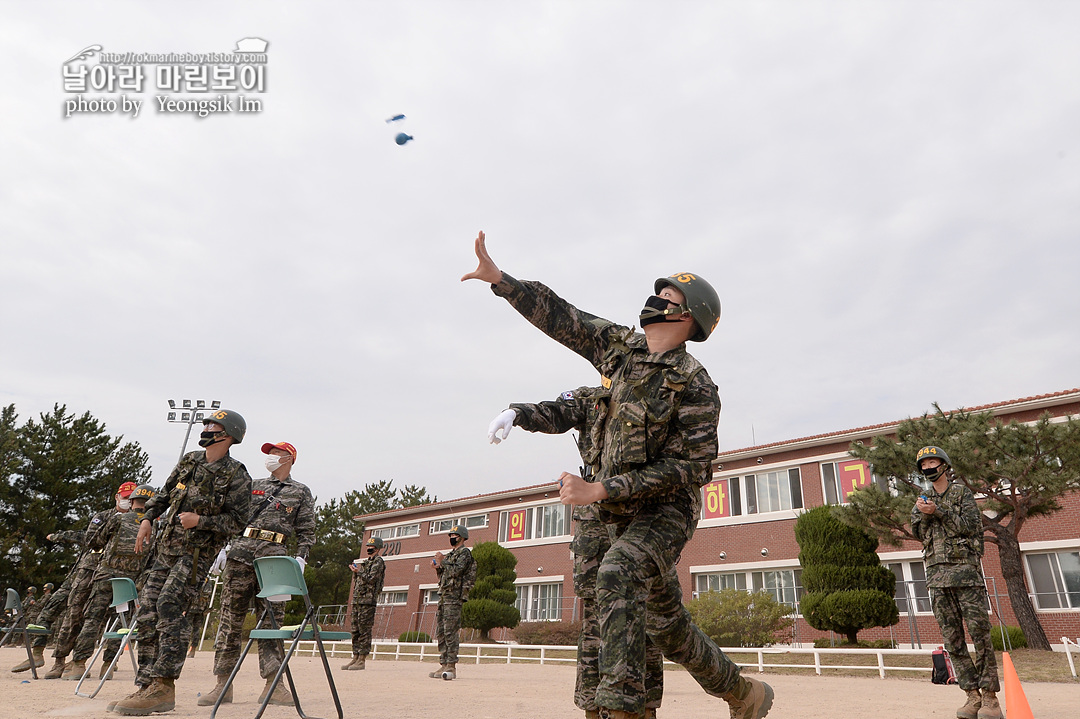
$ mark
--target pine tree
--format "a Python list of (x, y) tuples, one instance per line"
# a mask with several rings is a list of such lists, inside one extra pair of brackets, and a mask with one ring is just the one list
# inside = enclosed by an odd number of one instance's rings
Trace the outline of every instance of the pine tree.
[(851, 455), (868, 462), (876, 475), (890, 478), (896, 491), (895, 497), (872, 487), (851, 494), (851, 504), (837, 511), (844, 522), (876, 534), (881, 541), (898, 547), (903, 539), (914, 539), (909, 526), (910, 513), (919, 491), (914, 458), (919, 448), (929, 445), (941, 446), (952, 460), (955, 478), (984, 499), (979, 501), (986, 542), (998, 546), (1001, 569), (1013, 610), (1030, 648), (1050, 651), (1051, 647), (1027, 590), (1018, 539), (1027, 519), (1037, 516), (1048, 516), (1060, 510), (1060, 496), (1080, 488), (1080, 422), (1070, 417), (1066, 422), (1053, 422), (1047, 413), (1032, 424), (1004, 423), (988, 412), (974, 413), (961, 410), (946, 413), (935, 403), (933, 413), (899, 423), (895, 438), (877, 437), (870, 448), (856, 443), (851, 448)]
[(802, 581), (806, 592), (801, 601), (801, 611), (810, 626), (817, 629), (845, 634), (849, 643), (856, 644), (858, 630), (876, 626), (890, 626), (899, 622), (899, 613), (894, 600), (895, 576), (888, 568), (882, 566), (876, 551), (878, 540), (870, 534), (846, 525), (833, 516), (831, 507), (826, 505), (815, 508), (801, 515), (795, 523), (795, 536), (800, 548), (799, 560), (803, 568)]
[(516, 601), (515, 580), (517, 559), (514, 554), (494, 541), (479, 543), (471, 552), (477, 563), (477, 577), (476, 582), (462, 608), (462, 626), (479, 629), (481, 633), (481, 641), (492, 641), (489, 635), (491, 629), (500, 627), (513, 628), (520, 623), (520, 612), (514, 605)]

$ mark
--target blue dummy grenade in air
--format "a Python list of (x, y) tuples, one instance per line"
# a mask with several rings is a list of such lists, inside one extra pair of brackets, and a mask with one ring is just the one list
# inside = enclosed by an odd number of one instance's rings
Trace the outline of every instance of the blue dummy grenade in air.
[(403, 132), (396, 134), (395, 140), (396, 144), (400, 146), (404, 145), (415, 138)]

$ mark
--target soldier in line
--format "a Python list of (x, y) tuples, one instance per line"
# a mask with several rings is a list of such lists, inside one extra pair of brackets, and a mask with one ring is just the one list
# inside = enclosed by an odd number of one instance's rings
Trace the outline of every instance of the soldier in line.
[[(144, 557), (135, 552), (135, 544), (146, 501), (154, 495), (150, 485), (135, 486), (131, 481), (122, 484), (117, 496), (117, 510), (94, 537), (90, 545), (91, 549), (102, 550), (101, 558), (92, 580), (92, 590), (84, 611), (84, 620), (73, 646), (72, 662), (66, 666), (62, 678), (78, 681), (86, 671), (86, 661), (93, 653), (96, 645), (110, 619), (112, 596), (112, 578), (125, 577), (135, 580), (144, 565)], [(109, 665), (119, 649), (120, 640), (110, 640), (107, 645), (99, 675), (104, 677)]]
[(436, 615), (436, 637), (440, 655), (440, 669), (429, 673), (429, 677), (451, 680), (456, 679), (456, 665), (458, 654), (462, 604), (466, 601), (476, 578), (476, 562), (469, 549), (464, 546), (469, 534), (466, 527), (459, 525), (451, 528), (448, 537), (452, 550), (447, 556), (437, 551), (433, 561), (439, 580), (439, 598)]
[(42, 595), (36, 599), (32, 612), (27, 614), (26, 620), (28, 624), (32, 623), (36, 624), (38, 619), (44, 608), (51, 598), (55, 586), (51, 581), (44, 585)]
[[(587, 719), (596, 719), (599, 714), (595, 699), (600, 678), (599, 659), (601, 646), (599, 618), (596, 611), (596, 578), (602, 558), (612, 545), (607, 526), (600, 521), (592, 504), (573, 507), (574, 531), (570, 547), (574, 558), (573, 579), (575, 595), (582, 599), (581, 631), (579, 637), (576, 681), (574, 699), (575, 705), (586, 712)], [(582, 477), (588, 479), (593, 473), (601, 451), (597, 443), (602, 438), (589, 431), (601, 426), (596, 420), (598, 413), (607, 414), (610, 392), (602, 387), (581, 387), (574, 390), (563, 392), (558, 399), (534, 404), (513, 403), (491, 422), (488, 432), (489, 441), (495, 445), (506, 439), (512, 426), (519, 426), (527, 431), (558, 435), (572, 429), (578, 432), (577, 443), (583, 462)], [(653, 642), (646, 636), (645, 719), (654, 719), (663, 699), (663, 655)]]
[[(257, 616), (261, 616), (268, 602), (254, 597), (259, 590), (253, 565), (253, 559), (271, 556), (283, 556), (288, 553), (286, 543), (295, 538), (297, 559), (304, 568), (309, 551), (315, 541), (314, 499), (308, 487), (292, 478), (291, 471), (297, 456), (296, 448), (286, 441), (275, 444), (265, 443), (262, 447), (270, 477), (253, 481), (251, 485), (251, 513), (240, 536), (232, 539), (222, 578), (222, 594), (219, 631), (215, 644), (214, 673), (217, 679), (214, 688), (200, 697), (197, 704), (207, 706), (215, 703), (240, 656), (243, 623), (250, 604), (255, 598)], [(264, 700), (283, 658), (280, 641), (259, 639), (258, 647), (260, 675), (267, 681), (259, 701)], [(292, 705), (291, 694), (282, 681), (270, 697), (269, 704)], [(269, 604), (279, 627), (284, 622), (284, 602), (274, 602)], [(232, 685), (222, 698), (223, 703), (232, 702)]]
[[(992, 645), (985, 586), (980, 563), (983, 550), (983, 530), (981, 516), (971, 490), (959, 482), (950, 481), (952, 473), (951, 460), (940, 447), (928, 446), (917, 451), (916, 466), (925, 479), (923, 492), (912, 509), (911, 524), (913, 535), (922, 541), (926, 575), (934, 615), (940, 627), (946, 647), (952, 658), (959, 686), (967, 692), (967, 701), (957, 712), (958, 719), (1002, 719), (998, 698), (999, 684), (996, 659)], [(967, 648), (964, 632), (965, 623), (976, 651), (974, 662)]]
[(185, 613), (191, 608), (198, 588), (220, 550), (228, 540), (242, 529), (250, 514), (251, 479), (244, 465), (229, 455), (230, 446), (241, 443), (246, 432), (246, 422), (237, 412), (221, 409), (205, 417), (199, 445), (205, 449), (186, 454), (170, 474), (161, 492), (148, 502), (136, 542), (136, 550), (141, 551), (153, 532), (153, 522), (162, 516), (164, 525), (157, 540), (153, 563), (140, 594), (141, 606), (137, 619), (139, 630), (139, 671), (136, 680), (139, 690), (111, 706), (118, 714), (141, 716), (175, 709), (175, 680), (181, 674), (190, 635), (190, 623)]
[(384, 543), (382, 539), (377, 537), (369, 537), (366, 546), (367, 558), (350, 563), (350, 568), (354, 575), (352, 589), (352, 661), (340, 667), (345, 670), (364, 670), (367, 656), (371, 651), (373, 627), (378, 599), (384, 585), (385, 561), (377, 552), (382, 549)]
[[(85, 530), (71, 530), (52, 533), (46, 537), (51, 541), (61, 541), (82, 544), (83, 550), (76, 565), (75, 572), (61, 617), (56, 617), (59, 621), (59, 631), (55, 633), (54, 664), (45, 675), (45, 679), (59, 679), (63, 674), (66, 664), (66, 657), (71, 651), (84, 621), (84, 609), (93, 586), (93, 577), (101, 557), (101, 549), (93, 549), (94, 537), (105, 525), (108, 519), (117, 511), (115, 507), (94, 514)], [(116, 505), (134, 489), (134, 483), (125, 483), (116, 496)]]
[[(52, 593), (47, 602), (43, 602), (35, 623), (50, 629), (58, 617), (62, 617), (63, 612), (66, 608), (71, 586), (78, 569), (78, 560), (68, 572), (60, 588)], [(37, 634), (32, 637), (32, 653), (35, 667), (42, 667), (45, 662), (43, 653), (52, 635)], [(14, 674), (30, 670), (30, 660), (24, 660), (11, 669)]]
[(658, 279), (639, 316), (644, 335), (577, 309), (541, 283), (520, 281), (501, 271), (489, 256), (482, 231), (474, 243), (479, 267), (461, 278), (483, 280), (538, 329), (589, 361), (600, 372), (604, 388), (612, 390), (608, 410), (589, 431), (602, 437), (597, 473), (592, 483), (566, 471), (560, 477), (560, 501), (574, 505), (596, 504), (599, 517), (613, 528), (613, 541), (597, 571), (596, 590), (602, 647), (596, 703), (603, 719), (633, 719), (645, 711), (645, 640), (648, 633), (666, 657), (684, 666), (707, 693), (724, 699), (737, 719), (762, 719), (772, 706), (773, 691), (765, 682), (741, 676), (738, 667), (695, 625), (684, 605), (675, 565), (695, 529), (700, 510), (702, 486), (711, 480), (711, 462), (719, 451), (716, 432), (720, 408), (717, 388), (699, 362), (686, 352), (685, 341), (706, 341), (720, 319), (720, 303), (715, 291), (705, 280), (689, 272)]

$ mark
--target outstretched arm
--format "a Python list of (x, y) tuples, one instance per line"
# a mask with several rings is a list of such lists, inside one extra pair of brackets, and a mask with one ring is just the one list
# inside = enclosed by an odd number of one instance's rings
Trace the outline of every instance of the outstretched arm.
[(492, 260), (486, 249), (485, 233), (480, 231), (474, 243), (474, 248), (479, 262), (476, 270), (461, 277), (461, 281), (465, 281), (471, 279), (477, 279), (488, 282), (490, 284), (498, 284), (502, 278), (502, 273)]

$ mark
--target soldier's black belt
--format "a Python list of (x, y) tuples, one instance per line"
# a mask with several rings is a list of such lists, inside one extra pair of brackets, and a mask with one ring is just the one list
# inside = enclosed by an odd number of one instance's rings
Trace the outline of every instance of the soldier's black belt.
[(284, 544), (286, 537), (284, 534), (267, 530), (257, 529), (258, 528), (248, 527), (243, 531), (243, 537), (252, 538)]

